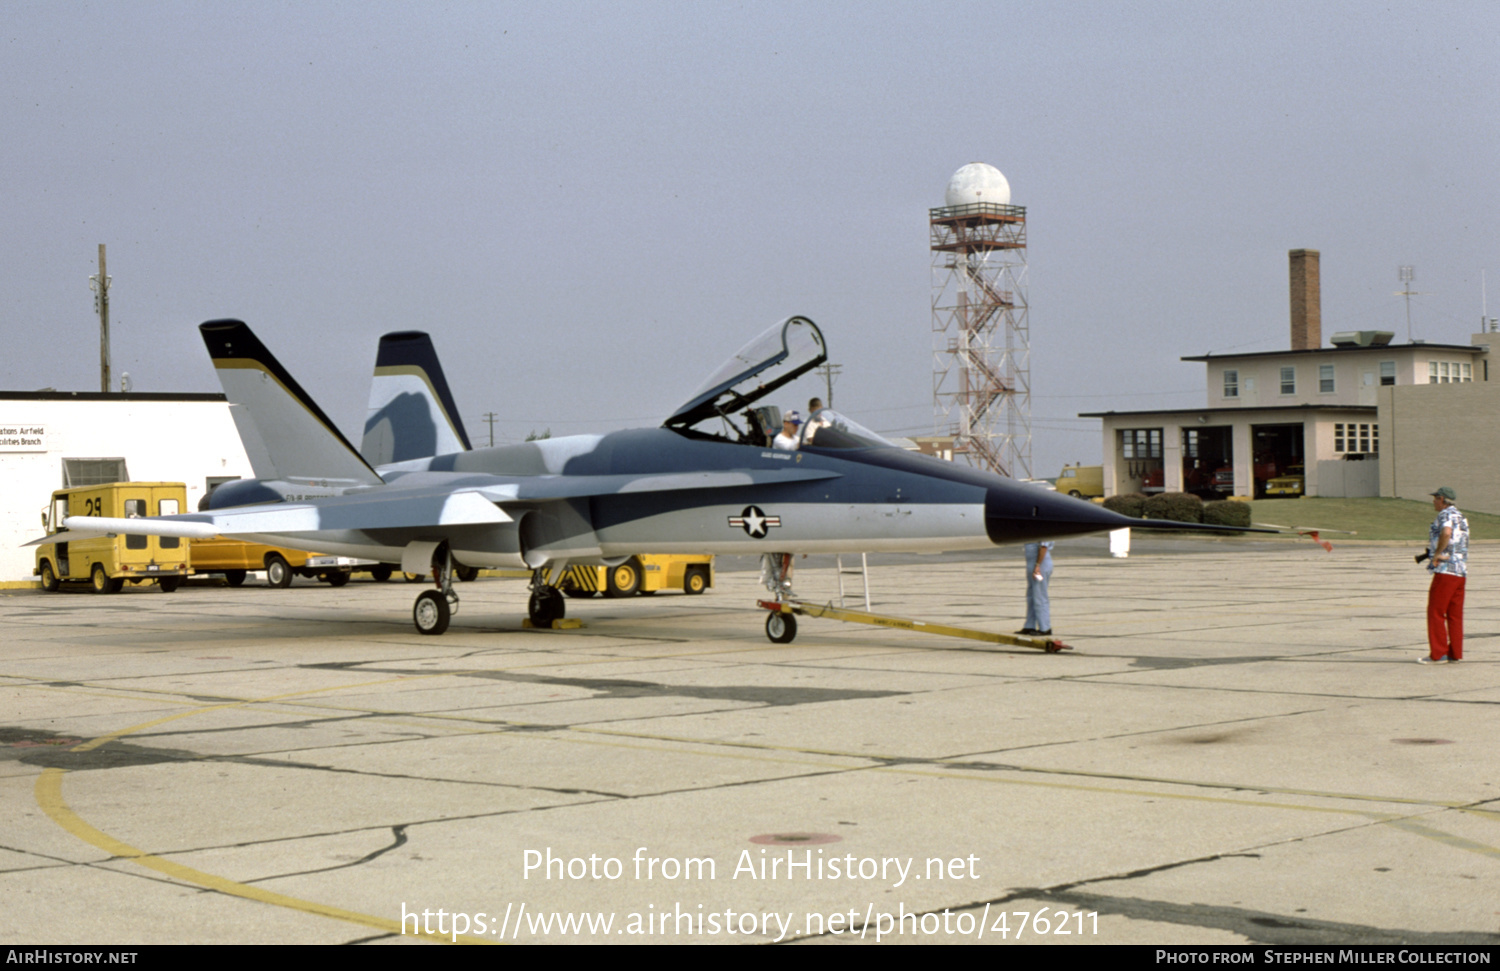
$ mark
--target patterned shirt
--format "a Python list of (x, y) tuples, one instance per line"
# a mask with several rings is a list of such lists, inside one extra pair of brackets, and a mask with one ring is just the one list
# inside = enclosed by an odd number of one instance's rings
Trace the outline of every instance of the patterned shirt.
[(1429, 538), (1429, 553), (1435, 550), (1444, 527), (1451, 529), (1450, 539), (1440, 561), (1436, 559), (1430, 561), (1429, 571), (1466, 578), (1466, 566), (1469, 529), (1466, 519), (1456, 507), (1450, 505), (1441, 510), (1431, 526)]

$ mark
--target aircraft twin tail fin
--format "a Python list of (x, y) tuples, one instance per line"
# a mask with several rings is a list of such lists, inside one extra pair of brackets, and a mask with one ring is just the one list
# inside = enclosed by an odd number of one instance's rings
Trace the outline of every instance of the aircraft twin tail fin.
[(372, 467), (470, 450), (471, 446), (432, 343), (426, 332), (407, 331), (387, 334), (381, 338), (371, 388), (368, 412), (360, 452)]
[(204, 323), (199, 328), (231, 406), (231, 411), (257, 478), (299, 482), (316, 481), (331, 487), (380, 484), (382, 479), (345, 438), (327, 416), (242, 321), (236, 320), (217, 320)]

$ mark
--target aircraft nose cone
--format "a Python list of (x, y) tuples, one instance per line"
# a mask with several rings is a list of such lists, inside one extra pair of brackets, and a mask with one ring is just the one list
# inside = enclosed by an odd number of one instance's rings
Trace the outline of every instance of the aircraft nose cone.
[(1113, 512), (1093, 503), (1029, 485), (1006, 481), (990, 486), (986, 498), (986, 532), (993, 543), (1004, 545), (1099, 532), (1139, 525), (1138, 521)]

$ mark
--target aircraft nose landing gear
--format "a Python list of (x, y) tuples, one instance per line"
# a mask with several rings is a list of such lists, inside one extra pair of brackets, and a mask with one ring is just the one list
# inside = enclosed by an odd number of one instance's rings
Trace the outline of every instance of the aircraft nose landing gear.
[(766, 632), (770, 641), (779, 644), (789, 643), (795, 638), (797, 630), (796, 617), (789, 613), (773, 612), (768, 614), (766, 622)]

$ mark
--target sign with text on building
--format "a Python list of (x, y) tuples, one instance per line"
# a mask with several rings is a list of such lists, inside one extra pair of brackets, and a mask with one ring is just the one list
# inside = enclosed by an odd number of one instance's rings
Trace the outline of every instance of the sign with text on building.
[(47, 451), (46, 438), (46, 426), (39, 424), (0, 423), (0, 453), (9, 452), (43, 452)]

